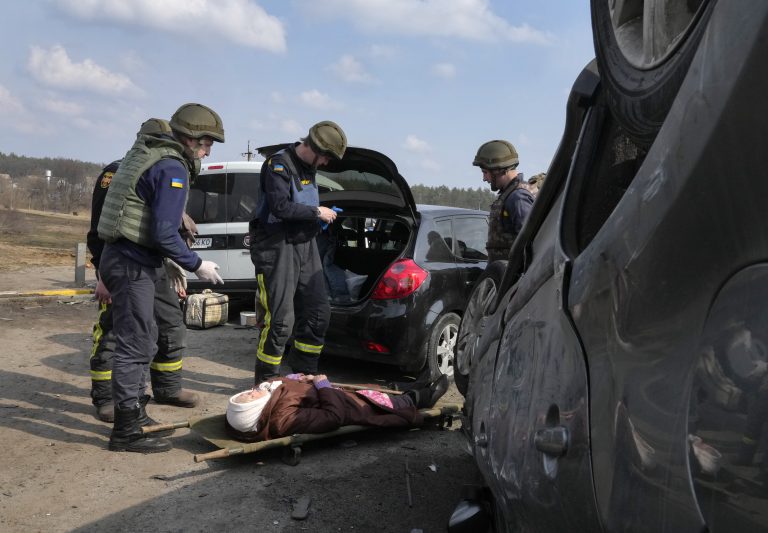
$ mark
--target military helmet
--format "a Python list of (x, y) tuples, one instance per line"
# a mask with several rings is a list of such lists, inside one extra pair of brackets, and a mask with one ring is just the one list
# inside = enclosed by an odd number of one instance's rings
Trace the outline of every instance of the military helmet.
[(306, 139), (313, 151), (321, 155), (332, 157), (338, 160), (343, 158), (347, 145), (347, 139), (345, 134), (341, 128), (335, 123), (331, 121), (321, 121), (311, 127)]
[(197, 139), (208, 136), (219, 142), (224, 143), (225, 139), (222, 120), (217, 113), (208, 107), (201, 104), (193, 103), (188, 103), (181, 106), (172, 116), (169, 124), (173, 131)]
[(517, 166), (519, 162), (517, 152), (513, 145), (507, 141), (501, 140), (492, 140), (481, 145), (473, 161), (473, 165), (486, 169), (499, 169)]
[(157, 118), (151, 118), (142, 123), (142, 124), (138, 134), (152, 135), (169, 134), (172, 132), (168, 121)]

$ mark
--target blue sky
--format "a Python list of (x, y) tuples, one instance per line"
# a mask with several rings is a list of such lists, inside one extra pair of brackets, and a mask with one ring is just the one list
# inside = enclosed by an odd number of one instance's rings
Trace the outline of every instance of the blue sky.
[(497, 138), (510, 140), (520, 152), (520, 170), (529, 175), (546, 170), (562, 134), (566, 96), (579, 71), (594, 56), (587, 0), (35, 0), (12, 3), (3, 10), (3, 49), (0, 53), (0, 151), (20, 155), (62, 157), (105, 163), (122, 156), (130, 146), (142, 121), (150, 117), (168, 118), (180, 104), (192, 101), (207, 104), (223, 117), (227, 143), (215, 145), (209, 161), (241, 160), (249, 141), (252, 147), (296, 140), (318, 120), (336, 120), (346, 132), (351, 145), (373, 148), (391, 157), (410, 184), (482, 187), (481, 175), (470, 163), (479, 144)]

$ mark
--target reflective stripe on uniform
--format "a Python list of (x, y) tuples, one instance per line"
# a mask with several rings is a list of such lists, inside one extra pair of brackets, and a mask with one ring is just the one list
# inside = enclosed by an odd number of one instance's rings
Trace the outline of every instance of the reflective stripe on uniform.
[(101, 321), (102, 315), (106, 312), (108, 308), (106, 303), (101, 303), (99, 311), (96, 322), (93, 327), (93, 331), (92, 335), (93, 343), (90, 358), (94, 357), (96, 354), (99, 345), (104, 333), (101, 325)]
[(322, 351), (323, 345), (314, 345), (303, 343), (298, 341), (294, 341), (294, 348), (306, 353), (319, 355)]
[(267, 291), (265, 286), (263, 273), (258, 273), (257, 279), (259, 290), (259, 297), (260, 303), (265, 312), (264, 319), (264, 325), (260, 333), (260, 338), (257, 353), (257, 358), (263, 362), (270, 364), (280, 364), (283, 356), (275, 356), (264, 353), (264, 346), (269, 334), (271, 323), (271, 313), (267, 296)]
[(173, 372), (182, 370), (182, 361), (180, 358), (178, 361), (170, 363), (159, 363), (154, 361), (150, 363), (150, 369), (158, 371), (169, 372)]
[(272, 356), (267, 354), (260, 350), (257, 350), (257, 359), (268, 364), (277, 365), (281, 364), (282, 356)]
[(97, 371), (91, 370), (90, 373), (92, 381), (107, 381), (111, 380), (112, 374), (112, 370), (104, 371)]

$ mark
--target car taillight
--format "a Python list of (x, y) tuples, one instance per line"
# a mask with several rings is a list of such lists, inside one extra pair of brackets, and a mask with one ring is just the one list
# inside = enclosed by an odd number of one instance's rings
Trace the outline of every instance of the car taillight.
[(420, 267), (411, 259), (406, 259), (395, 262), (391, 265), (379, 282), (373, 292), (371, 298), (379, 300), (402, 298), (412, 293), (426, 280), (428, 273)]

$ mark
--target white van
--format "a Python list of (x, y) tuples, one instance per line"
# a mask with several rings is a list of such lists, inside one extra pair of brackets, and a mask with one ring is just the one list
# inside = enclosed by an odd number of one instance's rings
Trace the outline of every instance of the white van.
[(260, 171), (263, 161), (239, 161), (231, 162), (204, 163), (198, 176), (191, 186), (187, 207), (187, 212), (197, 224), (198, 232), (196, 243), (191, 247), (204, 259), (216, 262), (220, 267), (219, 272), (225, 283), (214, 287), (188, 273), (189, 292), (198, 292), (205, 288), (211, 288), (218, 292), (228, 294), (231, 299), (244, 299), (252, 303), (256, 285), (253, 265), (250, 259), (248, 228), (248, 223), (255, 216), (260, 193)]

